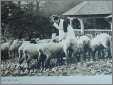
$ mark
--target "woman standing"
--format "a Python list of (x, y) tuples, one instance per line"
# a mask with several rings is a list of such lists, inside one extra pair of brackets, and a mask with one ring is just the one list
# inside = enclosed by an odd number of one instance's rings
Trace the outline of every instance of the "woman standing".
[(54, 24), (53, 24), (56, 28), (57, 29), (59, 30), (59, 41), (61, 41), (65, 36), (64, 29), (63, 28), (63, 24), (64, 20), (59, 18), (59, 17), (56, 16), (54, 19)]

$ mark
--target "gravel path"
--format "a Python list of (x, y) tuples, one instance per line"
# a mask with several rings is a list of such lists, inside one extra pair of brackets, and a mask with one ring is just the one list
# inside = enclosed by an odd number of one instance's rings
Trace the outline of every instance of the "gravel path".
[(31, 69), (31, 73), (29, 75), (25, 70), (24, 72), (20, 72), (19, 74), (18, 65), (16, 62), (10, 62), (10, 61), (5, 64), (2, 63), (1, 66), (1, 76), (28, 76), (26, 75), (33, 76), (70, 76), (85, 75), (111, 75), (112, 73), (112, 60), (110, 59), (107, 60), (93, 61), (81, 63), (76, 64), (72, 64), (69, 66), (64, 65), (55, 67), (51, 69), (48, 69), (45, 71), (40, 72), (40, 70), (36, 70), (36, 68), (33, 73)]

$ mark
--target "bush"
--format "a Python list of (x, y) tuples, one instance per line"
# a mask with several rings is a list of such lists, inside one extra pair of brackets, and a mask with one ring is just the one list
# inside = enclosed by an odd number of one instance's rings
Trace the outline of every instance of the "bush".
[(2, 1), (2, 7), (1, 5), (2, 15), (1, 19), (2, 24), (5, 24), (3, 25), (2, 26), (2, 35), (9, 38), (11, 37), (16, 38), (20, 38), (18, 39), (24, 38), (28, 40), (30, 40), (32, 38), (37, 38), (35, 37), (44, 38), (50, 38), (51, 34), (56, 31), (54, 27), (51, 24), (51, 23), (47, 17), (41, 16), (37, 14), (37, 15), (32, 14), (35, 12), (32, 13), (32, 11), (26, 10), (25, 10), (19, 6), (20, 5), (14, 3), (11, 1)]

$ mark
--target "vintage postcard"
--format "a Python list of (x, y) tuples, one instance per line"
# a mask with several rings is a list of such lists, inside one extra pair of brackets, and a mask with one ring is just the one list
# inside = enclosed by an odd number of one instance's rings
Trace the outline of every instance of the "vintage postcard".
[(1, 65), (0, 63), (1, 84), (112, 84), (112, 0), (1, 0), (1, 42), (0, 40), (1, 48)]

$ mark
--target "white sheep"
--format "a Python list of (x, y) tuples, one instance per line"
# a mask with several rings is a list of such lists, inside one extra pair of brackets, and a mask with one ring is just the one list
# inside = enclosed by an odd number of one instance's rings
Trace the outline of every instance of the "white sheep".
[(25, 58), (22, 56), (25, 55), (24, 52), (25, 47), (30, 45), (28, 44), (31, 44), (30, 41), (22, 41), (22, 43), (18, 50), (19, 58), (19, 63), (21, 64), (24, 60)]
[(2, 59), (6, 59), (10, 57), (9, 54), (8, 49), (9, 51), (9, 48), (13, 41), (11, 40), (9, 40), (9, 41), (1, 44), (1, 57)]
[(67, 61), (67, 63), (76, 62), (80, 60), (80, 56), (83, 60), (83, 58), (86, 59), (85, 56), (86, 58), (86, 53), (89, 52), (90, 38), (89, 37), (84, 35), (85, 36), (75, 37), (66, 37), (66, 38), (63, 42), (64, 47), (63, 45), (63, 47)]
[[(63, 53), (63, 44), (61, 42), (57, 43), (52, 42), (48, 43), (44, 46), (40, 47), (40, 49), (39, 50), (41, 55), (40, 56), (39, 60), (43, 60), (42, 61), (44, 65), (41, 65), (45, 67), (42, 67), (42, 68), (46, 67), (44, 68), (47, 69), (47, 67), (48, 67), (50, 63), (50, 59), (54, 58), (57, 57), (55, 58), (60, 58), (61, 56), (59, 55)], [(44, 56), (45, 56), (45, 57), (44, 58)]]
[[(36, 67), (38, 66), (34, 66), (37, 65), (38, 65), (39, 55), (40, 55), (39, 51), (39, 47), (40, 48), (48, 44), (46, 43), (37, 43), (39, 44), (30, 43), (30, 41), (24, 41), (20, 47), (18, 51), (19, 53), (19, 63), (22, 64), (23, 62), (27, 63), (29, 71), (30, 71), (31, 68)], [(37, 59), (37, 63), (34, 65), (32, 67), (31, 62), (33, 59)]]
[[(98, 56), (100, 56), (101, 58), (101, 53), (103, 57), (104, 55), (104, 51), (103, 53), (104, 49), (108, 49), (111, 48), (111, 36), (109, 36), (109, 35), (105, 33), (100, 33), (102, 34), (99, 34), (95, 37), (91, 39), (90, 43), (90, 47), (92, 52), (92, 57), (95, 58), (96, 51), (97, 53), (98, 51)], [(111, 51), (108, 51), (109, 56), (110, 55), (109, 52)]]
[(9, 50), (9, 55), (14, 58), (14, 57), (18, 56), (18, 49), (22, 43), (19, 39), (15, 39), (17, 40), (14, 40), (12, 44), (10, 45)]
[(107, 53), (107, 57), (111, 57), (112, 55), (111, 56), (112, 43), (112, 39), (111, 41), (112, 37), (108, 34), (106, 33), (102, 33), (102, 35), (101, 33), (99, 37), (101, 38), (101, 43), (106, 51)]
[(40, 43), (47, 43), (51, 42), (51, 39), (41, 39), (43, 40), (39, 40), (38, 39), (37, 44)]
[[(89, 53), (90, 47), (89, 48), (90, 42), (90, 38), (84, 35), (82, 36), (80, 36), (77, 40), (77, 46), (76, 44), (77, 47), (75, 49), (77, 48), (79, 50), (77, 50), (79, 54), (79, 55), (83, 54), (81, 55), (83, 56), (78, 56), (85, 60), (86, 58), (86, 53)], [(75, 51), (76, 53), (76, 50)]]

